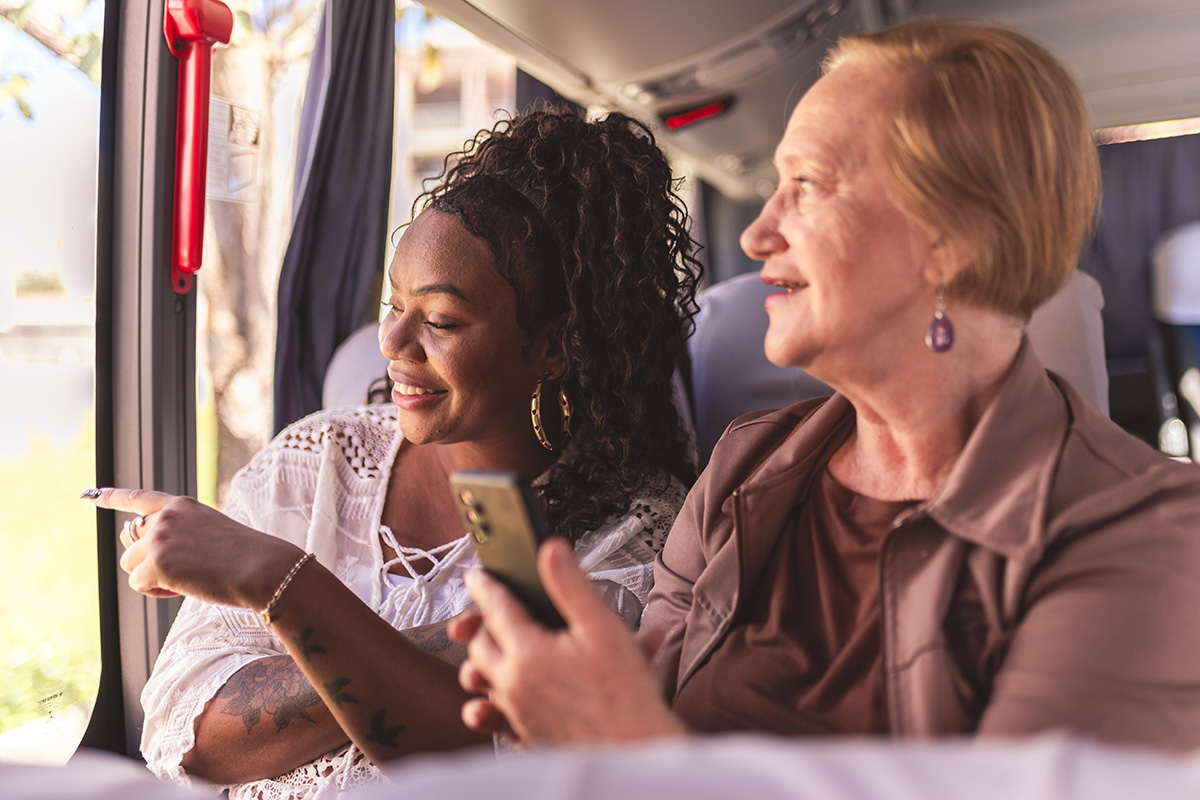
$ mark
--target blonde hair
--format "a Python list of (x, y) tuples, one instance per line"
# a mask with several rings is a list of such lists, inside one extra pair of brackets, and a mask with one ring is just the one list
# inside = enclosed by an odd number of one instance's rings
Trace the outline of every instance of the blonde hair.
[(969, 262), (945, 288), (949, 296), (1026, 318), (1070, 277), (1093, 226), (1099, 195), (1099, 166), (1082, 97), (1074, 79), (1054, 56), (1027, 37), (998, 25), (977, 21), (928, 18), (914, 20), (880, 32), (841, 39), (825, 61), (826, 74), (846, 62), (874, 64), (899, 71), (907, 81), (893, 99), (885, 144), (886, 176), (896, 204), (936, 235), (965, 247)]

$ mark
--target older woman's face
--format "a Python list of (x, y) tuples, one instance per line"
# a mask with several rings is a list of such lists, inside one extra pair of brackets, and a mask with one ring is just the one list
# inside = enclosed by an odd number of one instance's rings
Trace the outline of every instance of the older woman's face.
[(803, 367), (836, 385), (838, 377), (871, 367), (864, 360), (874, 358), (880, 365), (899, 355), (896, 349), (910, 341), (920, 343), (933, 312), (934, 287), (924, 275), (930, 238), (889, 200), (883, 180), (884, 107), (887, 96), (903, 89), (903, 83), (882, 69), (847, 62), (819, 80), (798, 104), (775, 156), (780, 185), (759, 216), (741, 236), (742, 247), (751, 257), (765, 261), (761, 279), (781, 289), (766, 301), (770, 324), (765, 343), (766, 356), (778, 365)]
[(535, 382), (549, 367), (539, 356), (538, 341), (531, 342), (516, 320), (516, 294), (497, 270), (489, 248), (450, 214), (426, 210), (408, 227), (400, 241), (388, 274), (390, 287), (389, 308), (380, 327), (380, 348), (389, 361), (388, 374), (395, 383), (393, 399), (399, 409), (399, 424), (407, 439), (420, 443), (507, 444), (506, 436), (533, 440), (528, 408)]

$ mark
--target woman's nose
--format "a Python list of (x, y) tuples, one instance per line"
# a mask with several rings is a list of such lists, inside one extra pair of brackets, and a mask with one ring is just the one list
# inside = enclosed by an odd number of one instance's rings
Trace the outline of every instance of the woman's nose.
[(389, 311), (380, 325), (379, 334), (380, 350), (384, 357), (391, 361), (407, 360), (412, 361), (422, 360), (424, 356), (416, 337), (414, 327), (410, 320), (403, 315), (399, 315), (394, 311)]
[(778, 212), (776, 206), (776, 194), (768, 201), (755, 219), (742, 233), (739, 241), (744, 252), (752, 259), (763, 260), (786, 249), (786, 241), (778, 230)]

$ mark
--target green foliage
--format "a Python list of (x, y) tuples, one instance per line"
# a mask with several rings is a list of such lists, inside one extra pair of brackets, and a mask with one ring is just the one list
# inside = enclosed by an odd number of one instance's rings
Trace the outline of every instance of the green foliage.
[(53, 4), (61, 19), (74, 19), (80, 16), (88, 7), (93, 0), (53, 0)]
[(0, 117), (3, 113), (3, 107), (7, 105), (7, 101), (12, 101), (16, 105), (19, 112), (28, 119), (33, 120), (33, 111), (25, 97), (30, 85), (29, 79), (23, 75), (12, 75), (5, 79), (0, 79)]
[(29, 1), (13, 10), (8, 18), (18, 29), (24, 30), (30, 18), (34, 12), (34, 0)]
[(0, 459), (0, 496), (4, 502), (6, 521), (0, 528), (0, 548), (6, 555), (0, 562), (0, 643), (0, 733), (79, 703), (90, 704), (95, 695), (99, 678), (98, 592), (96, 575), (95, 512), (91, 504), (77, 498), (80, 491), (95, 485), (94, 424), (90, 417), (70, 444), (63, 448), (38, 431), (32, 432), (30, 449), (22, 458)]
[(101, 79), (102, 53), (102, 38), (100, 32), (86, 32), (75, 37), (72, 41), (73, 51), (79, 60), (78, 69), (84, 73), (94, 83), (99, 84)]
[[(87, 21), (96, 26), (101, 23), (101, 15), (83, 16), (94, 0), (55, 0), (50, 4), (31, 1), (16, 7), (0, 6), (0, 19), (6, 20), (56, 56), (77, 68), (92, 81), (99, 84), (101, 75), (102, 30), (79, 30)], [(22, 113), (31, 118), (31, 113), (22, 108)], [(103, 0), (95, 0), (98, 6)]]
[(22, 270), (16, 275), (15, 290), (18, 295), (57, 293), (66, 291), (60, 272), (56, 270)]

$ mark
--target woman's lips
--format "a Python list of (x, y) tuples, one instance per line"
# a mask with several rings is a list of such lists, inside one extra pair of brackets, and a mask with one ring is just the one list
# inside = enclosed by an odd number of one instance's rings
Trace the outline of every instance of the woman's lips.
[(764, 308), (768, 310), (776, 303), (783, 302), (788, 298), (800, 290), (807, 288), (808, 284), (792, 282), (779, 279), (764, 279), (764, 283), (775, 288), (784, 290), (767, 296), (764, 302)]
[(404, 396), (421, 396), (433, 394), (444, 393), (444, 390), (437, 390), (396, 382), (394, 386), (394, 391)]
[(432, 389), (399, 382), (395, 382), (391, 394), (394, 403), (399, 407), (406, 410), (418, 410), (438, 402), (446, 394), (446, 390)]
[(768, 285), (777, 288), (783, 289), (788, 292), (807, 287), (807, 284), (786, 281), (781, 279), (765, 279), (764, 282)]

